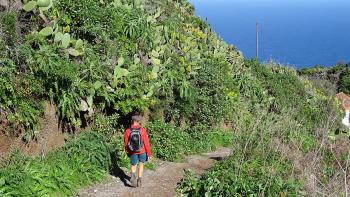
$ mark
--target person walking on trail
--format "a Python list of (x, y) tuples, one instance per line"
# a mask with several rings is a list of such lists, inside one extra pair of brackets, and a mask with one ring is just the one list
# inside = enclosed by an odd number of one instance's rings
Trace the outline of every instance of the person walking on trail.
[[(135, 114), (132, 118), (132, 123), (130, 128), (126, 129), (124, 136), (125, 151), (130, 159), (131, 163), (131, 177), (130, 182), (132, 187), (141, 187), (142, 182), (141, 181), (142, 176), (144, 167), (144, 163), (149, 160), (150, 160), (151, 156), (151, 150), (148, 136), (147, 132), (145, 128), (141, 126), (141, 116)], [(137, 166), (139, 167), (138, 172), (138, 176), (136, 176)]]

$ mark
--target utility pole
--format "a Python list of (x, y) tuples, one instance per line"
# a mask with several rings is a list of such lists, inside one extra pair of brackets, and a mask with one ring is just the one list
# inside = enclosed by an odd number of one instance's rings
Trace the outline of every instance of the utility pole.
[(259, 24), (260, 23), (256, 22), (256, 59), (259, 60)]

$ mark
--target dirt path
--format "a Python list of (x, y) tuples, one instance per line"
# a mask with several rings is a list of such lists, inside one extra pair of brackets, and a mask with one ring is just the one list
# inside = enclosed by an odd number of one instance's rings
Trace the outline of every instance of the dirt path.
[(191, 169), (197, 174), (202, 174), (207, 169), (211, 167), (216, 161), (228, 156), (232, 151), (228, 148), (221, 148), (216, 151), (199, 155), (187, 156), (184, 163), (164, 162), (159, 163), (155, 171), (149, 170), (145, 171), (142, 180), (142, 187), (138, 188), (131, 188), (129, 185), (129, 177), (125, 175), (117, 177), (110, 176), (106, 182), (97, 184), (80, 190), (78, 196), (83, 197), (113, 197), (120, 196), (141, 197), (145, 196), (154, 197), (158, 196), (165, 197), (171, 197), (175, 196), (175, 189), (177, 184), (182, 178), (184, 173), (184, 169)]

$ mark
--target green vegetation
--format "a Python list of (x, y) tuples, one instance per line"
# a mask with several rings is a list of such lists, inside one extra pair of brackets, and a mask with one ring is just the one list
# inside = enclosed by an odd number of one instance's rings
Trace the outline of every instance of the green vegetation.
[(8, 41), (8, 45), (14, 45), (17, 40), (18, 36), (16, 28), (17, 16), (16, 12), (12, 11), (9, 11), (9, 12), (2, 14), (0, 14), (1, 29), (2, 29), (4, 34), (4, 38)]
[[(281, 157), (270, 151), (267, 160), (258, 153), (250, 154), (248, 158), (242, 163), (238, 160), (243, 156), (236, 153), (222, 163), (216, 165), (200, 179), (197, 181), (191, 171), (186, 171), (184, 181), (178, 186), (180, 187), (179, 191), (184, 194), (190, 196), (203, 196), (204, 193), (207, 196), (275, 196), (276, 194), (280, 196), (286, 195), (291, 196), (297, 196), (300, 185), (298, 181), (288, 176), (288, 173), (292, 170), (292, 165), (287, 160), (279, 161), (275, 158)], [(274, 172), (270, 172), (273, 168)]]
[(0, 169), (0, 195), (5, 197), (10, 196), (63, 196), (73, 195), (78, 186), (82, 186), (90, 184), (95, 181), (101, 180), (105, 177), (106, 172), (109, 168), (111, 160), (110, 156), (111, 148), (103, 135), (95, 132), (84, 132), (76, 138), (69, 139), (64, 147), (50, 153), (43, 158), (31, 158), (23, 155), (16, 150), (10, 158), (2, 162), (3, 168)]
[(343, 92), (347, 94), (350, 94), (349, 88), (350, 86), (349, 76), (350, 74), (349, 67), (348, 69), (349, 64), (339, 63), (338, 64), (332, 67), (324, 67), (318, 66), (309, 68), (305, 68), (299, 71), (300, 74), (307, 77), (313, 82), (315, 86), (321, 90), (321, 91), (329, 93), (334, 94), (338, 92)]
[(222, 146), (228, 146), (231, 144), (232, 136), (232, 132), (226, 132), (220, 129), (214, 130), (206, 126), (202, 125), (198, 125), (194, 127), (190, 127), (186, 129), (182, 129), (166, 123), (160, 121), (156, 121), (148, 124), (149, 134), (151, 142), (153, 149), (153, 154), (158, 158), (171, 161), (178, 160), (182, 158), (185, 155), (212, 150)]
[(350, 71), (349, 69), (345, 69), (347, 70), (342, 73), (341, 72), (339, 83), (339, 91), (346, 93), (346, 94), (350, 94)]
[[(348, 146), (334, 148), (339, 141), (329, 141), (329, 134), (345, 129), (333, 121), (334, 117), (338, 117), (338, 110), (332, 96), (327, 96), (313, 87), (311, 83), (299, 77), (295, 71), (276, 65), (261, 65), (254, 61), (247, 61), (246, 66), (253, 68), (257, 80), (250, 81), (253, 87), (262, 87), (261, 91), (248, 91), (252, 88), (243, 88), (241, 94), (248, 96), (246, 102), (239, 103), (240, 111), (236, 112), (235, 119), (236, 126), (233, 140), (234, 144), (234, 154), (224, 161), (216, 165), (201, 177), (197, 179), (190, 170), (178, 186), (178, 192), (185, 196), (243, 196), (301, 196), (313, 194), (316, 188), (324, 192), (332, 187), (332, 177), (339, 183), (343, 184), (341, 180), (342, 176), (338, 174), (342, 169), (336, 164), (342, 155), (348, 155)], [(252, 110), (249, 100), (254, 97), (251, 93), (268, 92)], [(341, 195), (345, 193), (344, 185), (332, 190)], [(320, 182), (311, 186), (310, 180), (304, 178), (313, 176)], [(325, 146), (321, 144), (325, 141), (331, 145)], [(346, 165), (346, 158), (339, 165)], [(334, 151), (339, 151), (343, 153), (336, 155)], [(316, 161), (313, 165), (309, 164)]]
[[(105, 1), (85, 0), (79, 1), (57, 0), (44, 9), (37, 2), (29, 1), (21, 13), (7, 12), (2, 18), (7, 21), (1, 30), (9, 35), (15, 35), (16, 30), (27, 32), (13, 48), (5, 48), (4, 52), (9, 53), (0, 62), (9, 62), (13, 65), (11, 71), (5, 63), (1, 64), (1, 75), (5, 75), (6, 91), (1, 89), (1, 99), (11, 100), (3, 103), (12, 103), (16, 96), (13, 92), (22, 96), (25, 108), (18, 104), (1, 106), (6, 115), (6, 119), (23, 114), (30, 114), (30, 119), (21, 121), (17, 126), (11, 122), (10, 127), (17, 127), (7, 133), (24, 136), (27, 141), (33, 139), (38, 134), (37, 125), (42, 107), (31, 104), (49, 100), (56, 105), (64, 131), (73, 132), (85, 126), (94, 124), (94, 120), (102, 114), (117, 114), (123, 118), (133, 112), (149, 110), (156, 113), (162, 111), (164, 115), (156, 118), (170, 120), (178, 124), (183, 120), (196, 117), (192, 124), (200, 123), (209, 125), (217, 124), (230, 119), (238, 96), (237, 86), (232, 77), (233, 69), (241, 64), (242, 58), (235, 50), (217, 38), (208, 26), (192, 15), (194, 8), (186, 1), (175, 2), (167, 1), (157, 3), (150, 1), (141, 3), (124, 1)], [(7, 44), (15, 36), (7, 36), (2, 38)], [(20, 29), (22, 22), (27, 25)], [(17, 29), (12, 27), (18, 23)], [(29, 16), (30, 24), (26, 21)], [(17, 52), (10, 55), (11, 51)], [(31, 31), (27, 30), (30, 25)]]
[(23, 138), (27, 140), (34, 136), (37, 131), (37, 124), (39, 117), (41, 114), (41, 105), (35, 102), (33, 98), (27, 96), (24, 89), (21, 87), (17, 90), (15, 78), (16, 66), (12, 60), (6, 59), (2, 59), (0, 62), (0, 86), (0, 109), (4, 109), (7, 115), (7, 120), (9, 124), (5, 131), (6, 133), (10, 133), (14, 131), (23, 132)]
[[(343, 64), (330, 69), (318, 68), (298, 71), (271, 63), (263, 65), (254, 60), (245, 60), (237, 49), (221, 40), (204, 21), (194, 16), (194, 8), (185, 0), (73, 0), (28, 0), (20, 11), (7, 10), (0, 15), (0, 128), (8, 135), (21, 137), (26, 143), (35, 141), (40, 134), (38, 122), (44, 111), (41, 103), (49, 102), (55, 105), (62, 131), (72, 135), (64, 147), (40, 158), (31, 158), (17, 153), (5, 160), (0, 172), (0, 194), (10, 196), (71, 196), (78, 187), (101, 180), (112, 165), (128, 166), (129, 162), (123, 147), (123, 131), (129, 123), (130, 115), (136, 112), (145, 114), (154, 155), (160, 159), (178, 161), (185, 155), (211, 150), (221, 146), (233, 146), (235, 153), (224, 162), (219, 163), (202, 177), (198, 179), (188, 173), (179, 186), (179, 194), (194, 196), (205, 193), (209, 196), (283, 195), (317, 195), (316, 191), (327, 193), (333, 191), (342, 196), (343, 175), (348, 145), (343, 140), (348, 140), (349, 132), (338, 123), (340, 112), (333, 93), (337, 90), (349, 91), (348, 68)], [(301, 164), (316, 162), (311, 168)], [(334, 180), (339, 187), (333, 190)], [(310, 177), (317, 179), (311, 184)]]

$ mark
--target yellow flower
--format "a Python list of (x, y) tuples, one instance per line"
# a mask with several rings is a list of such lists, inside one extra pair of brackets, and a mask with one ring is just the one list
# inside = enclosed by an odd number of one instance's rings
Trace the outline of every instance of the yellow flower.
[(70, 26), (68, 25), (64, 27), (64, 32), (68, 32), (66, 33), (70, 32)]
[(189, 48), (188, 47), (184, 47), (183, 51), (186, 52), (188, 52)]
[(179, 60), (183, 65), (185, 61), (184, 57), (180, 57)]
[(150, 105), (153, 106), (157, 103), (157, 100), (156, 99), (152, 99), (150, 102)]
[(197, 37), (198, 37), (202, 39), (204, 39), (206, 36), (206, 34), (200, 30), (197, 30)]
[(234, 98), (238, 95), (233, 91), (231, 91), (226, 95), (231, 98)]

